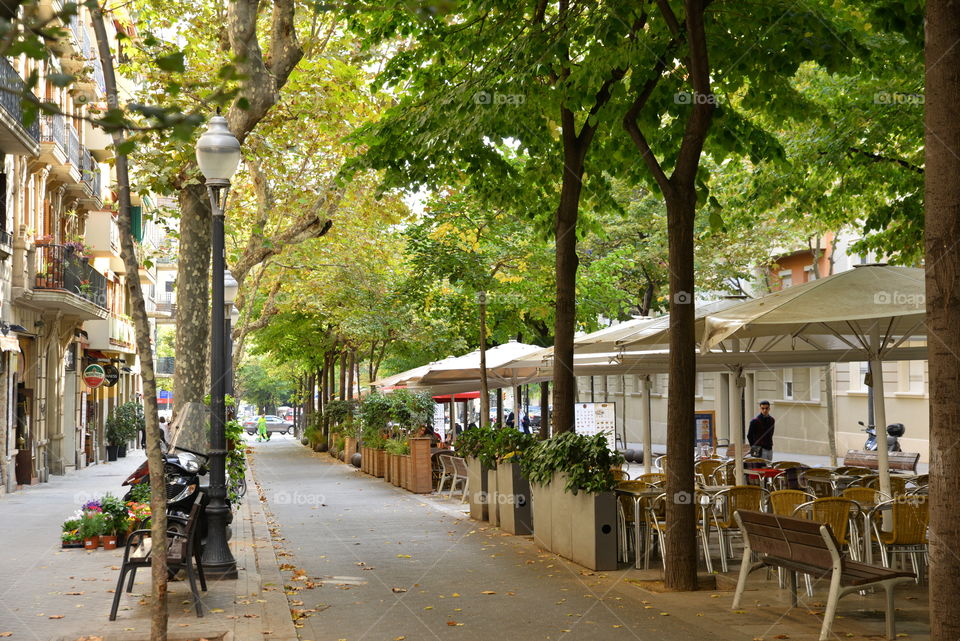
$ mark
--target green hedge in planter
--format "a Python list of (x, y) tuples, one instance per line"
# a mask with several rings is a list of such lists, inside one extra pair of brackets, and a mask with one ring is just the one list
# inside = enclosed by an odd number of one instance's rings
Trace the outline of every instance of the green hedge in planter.
[(621, 454), (609, 450), (608, 441), (605, 435), (599, 434), (592, 436), (579, 435), (573, 432), (566, 432), (544, 441), (540, 441), (533, 445), (520, 460), (521, 468), (524, 474), (532, 483), (546, 485), (550, 483), (555, 473), (563, 473), (567, 479), (565, 490), (575, 494), (582, 490), (587, 493), (597, 493), (614, 490), (616, 482), (611, 470), (620, 466), (625, 461)]
[(503, 428), (478, 427), (465, 430), (457, 439), (456, 448), (458, 455), (465, 457), (474, 457), (479, 459), (483, 465), (489, 468), (495, 468), (498, 461), (514, 458), (518, 460), (538, 442), (535, 437), (514, 428), (505, 427)]

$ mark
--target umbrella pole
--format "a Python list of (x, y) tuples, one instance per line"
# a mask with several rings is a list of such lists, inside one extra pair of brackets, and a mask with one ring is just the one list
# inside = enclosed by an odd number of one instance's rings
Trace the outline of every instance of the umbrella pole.
[(645, 475), (651, 473), (652, 453), (652, 436), (651, 413), (651, 394), (650, 396), (651, 383), (649, 374), (641, 377), (642, 392), (641, 396), (642, 412), (643, 436), (643, 445), (644, 451), (643, 455), (644, 471)]
[(870, 342), (871, 376), (871, 386), (873, 390), (874, 413), (876, 422), (875, 426), (878, 458), (878, 471), (881, 492), (892, 498), (889, 468), (887, 426), (885, 411), (885, 400), (882, 363), (880, 356), (881, 345), (879, 323), (875, 323), (871, 330)]
[(744, 451), (743, 440), (743, 423), (741, 397), (746, 384), (742, 367), (737, 367), (732, 374), (734, 379), (732, 387), (735, 393), (730, 405), (730, 428), (731, 432), (730, 436), (731, 442), (735, 444), (735, 467), (736, 485), (742, 485), (744, 477), (743, 466)]

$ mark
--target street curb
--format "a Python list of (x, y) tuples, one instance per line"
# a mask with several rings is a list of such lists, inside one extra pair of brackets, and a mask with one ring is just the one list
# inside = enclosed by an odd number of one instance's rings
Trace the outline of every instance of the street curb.
[[(261, 590), (260, 598), (264, 599), (262, 625), (255, 636), (238, 635), (235, 641), (262, 641), (267, 638), (273, 641), (298, 641), (298, 635), (290, 614), (290, 607), (283, 589), (284, 581), (279, 568), (279, 562), (274, 551), (265, 513), (261, 504), (252, 467), (248, 465), (248, 491), (246, 504), (249, 510), (254, 552)], [(261, 587), (267, 584), (276, 586), (275, 590), (263, 591)], [(261, 630), (271, 630), (272, 634), (264, 635)]]

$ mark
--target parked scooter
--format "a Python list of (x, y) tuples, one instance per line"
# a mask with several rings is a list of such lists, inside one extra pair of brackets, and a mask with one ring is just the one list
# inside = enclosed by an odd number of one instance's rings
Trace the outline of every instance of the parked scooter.
[[(167, 502), (167, 510), (169, 514), (186, 519), (201, 489), (201, 477), (207, 474), (207, 456), (180, 446), (171, 447), (162, 441), (161, 446), (164, 459), (164, 468)], [(130, 501), (135, 487), (144, 484), (149, 485), (149, 470), (148, 461), (144, 461), (122, 484), (131, 488), (124, 497), (125, 501)], [(201, 520), (198, 524), (202, 536), (206, 531), (201, 512)]]
[[(899, 423), (895, 423), (887, 426), (887, 444), (889, 452), (902, 452), (899, 440), (905, 433), (905, 428), (903, 424)], [(858, 421), (859, 425), (863, 426), (862, 430), (868, 434), (863, 449), (867, 451), (875, 451), (878, 449), (875, 426), (864, 426), (864, 422)]]

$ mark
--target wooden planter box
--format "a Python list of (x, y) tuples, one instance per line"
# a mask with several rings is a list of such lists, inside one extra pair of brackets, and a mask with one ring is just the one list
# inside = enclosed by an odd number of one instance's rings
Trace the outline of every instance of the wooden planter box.
[(469, 486), (468, 502), (470, 506), (470, 517), (476, 520), (489, 520), (488, 489), (488, 468), (482, 465), (478, 459), (471, 457), (467, 459)]
[(383, 450), (374, 450), (374, 476), (382, 478), (386, 475), (386, 452)]
[(390, 463), (391, 467), (391, 475), (390, 482), (394, 485), (399, 487), (401, 484), (401, 456), (397, 455), (391, 455), (391, 459)]
[(566, 480), (563, 474), (557, 474), (548, 486), (533, 486), (534, 541), (542, 547), (596, 572), (617, 569), (616, 498), (613, 492), (594, 494), (580, 492), (576, 495), (563, 491)]
[(400, 486), (404, 489), (410, 489), (408, 488), (410, 461), (410, 455), (403, 455), (399, 457), (400, 461)]
[(507, 532), (517, 535), (530, 535), (533, 531), (533, 518), (531, 506), (531, 491), (530, 484), (521, 473), (519, 464), (514, 462), (499, 462), (497, 470), (496, 503), (500, 528)]
[(391, 474), (391, 455), (383, 451), (383, 471), (384, 475), (383, 477), (386, 482), (391, 482), (392, 475)]
[(408, 458), (407, 489), (414, 493), (431, 493), (433, 489), (431, 449), (431, 439), (418, 437), (407, 440), (410, 446), (410, 454)]
[(353, 454), (357, 452), (357, 439), (354, 437), (345, 437), (344, 456), (344, 461), (349, 464), (351, 458)]

